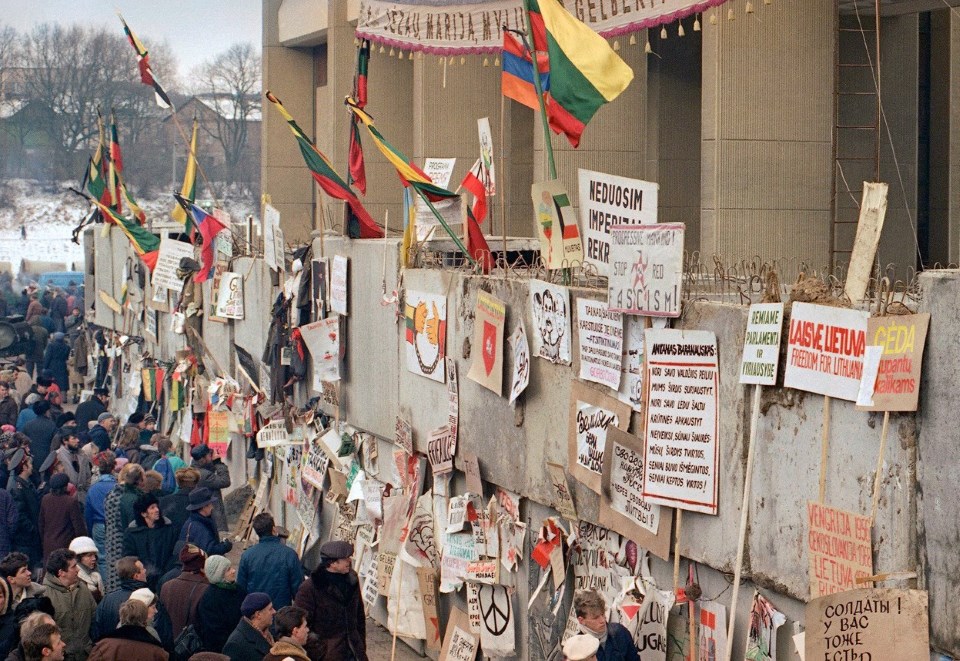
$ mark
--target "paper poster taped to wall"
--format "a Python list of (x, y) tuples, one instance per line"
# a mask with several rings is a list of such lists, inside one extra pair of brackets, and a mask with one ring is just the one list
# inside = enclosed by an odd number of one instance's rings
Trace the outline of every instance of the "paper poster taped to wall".
[(340, 255), (335, 255), (332, 260), (330, 267), (330, 303), (331, 311), (337, 314), (344, 315), (348, 315), (348, 258)]
[(338, 317), (332, 317), (307, 324), (300, 327), (301, 336), (311, 355), (313, 376), (312, 389), (316, 392), (321, 392), (323, 388), (322, 383), (340, 380), (340, 321)]
[(440, 654), (439, 661), (474, 661), (479, 647), (479, 636), (471, 632), (468, 615), (458, 608), (452, 608), (449, 618)]
[(541, 247), (541, 258), (546, 268), (555, 269), (572, 266), (576, 262), (581, 262), (583, 258), (582, 244), (575, 215), (565, 188), (559, 180), (532, 184), (531, 195), (535, 213), (535, 224)]
[(774, 608), (773, 604), (759, 593), (755, 592), (751, 609), (745, 657), (746, 661), (773, 661), (777, 658), (776, 651), (776, 645), (777, 629), (785, 623), (786, 619), (785, 615)]
[(480, 146), (480, 160), (481, 164), (480, 177), (482, 183), (488, 196), (492, 196), (496, 195), (496, 183), (493, 141), (492, 134), (488, 117), (478, 119), (478, 130)]
[(612, 426), (625, 430), (629, 424), (630, 410), (629, 406), (611, 397), (602, 394), (579, 382), (573, 382), (571, 390), (571, 398), (568, 443), (568, 463), (570, 474), (576, 479), (599, 494), (604, 460), (607, 430)]
[(509, 587), (502, 585), (479, 585), (478, 590), (478, 603), (481, 619), (480, 638), (482, 651), (486, 656), (495, 657), (513, 656), (516, 652), (516, 613)]
[(577, 303), (578, 353), (580, 363), (579, 378), (595, 382), (615, 390), (619, 389), (621, 376), (623, 333), (623, 316), (618, 312), (609, 312), (603, 302), (582, 298), (578, 298)]
[(509, 337), (509, 342), (513, 356), (513, 373), (509, 399), (509, 403), (513, 404), (521, 393), (525, 390), (529, 383), (530, 373), (530, 351), (524, 327), (522, 323), (516, 327), (514, 333)]
[[(414, 194), (414, 200), (417, 240), (422, 241), (447, 237), (446, 231), (442, 227), (429, 207), (418, 195)], [(454, 170), (456, 158), (437, 158), (431, 157), (425, 159), (423, 170), (434, 184), (442, 188), (448, 188), (450, 180)], [(451, 228), (457, 231), (462, 224), (460, 197), (436, 201), (433, 205)]]
[(222, 272), (217, 297), (216, 316), (229, 319), (244, 319), (244, 299), (242, 274), (228, 271)]
[(468, 377), (492, 391), (498, 395), (502, 394), (503, 366), (503, 340), (505, 317), (505, 303), (481, 289), (478, 293), (475, 315), (472, 349), (473, 355), (471, 367), (468, 373)]
[(446, 300), (445, 296), (409, 290), (405, 294), (405, 338), (407, 367), (410, 372), (432, 379), (441, 383), (445, 383)]
[(647, 329), (645, 333), (645, 345), (647, 353), (646, 438), (643, 497), (649, 502), (713, 515), (717, 514), (718, 501), (719, 443), (719, 360), (716, 338), (713, 332), (667, 329)]
[(571, 316), (569, 300), (569, 291), (566, 287), (558, 286), (539, 280), (531, 280), (529, 284), (531, 311), (531, 317), (534, 323), (534, 328), (531, 337), (532, 354), (558, 364), (571, 364)]
[(317, 320), (325, 318), (329, 312), (328, 302), (329, 288), (329, 260), (325, 258), (312, 259), (311, 266), (311, 307), (313, 315), (313, 319)]
[(810, 566), (810, 595), (814, 598), (857, 588), (856, 579), (873, 575), (873, 564), (870, 517), (829, 507), (821, 503), (808, 501), (808, 554)]
[(580, 221), (584, 242), (584, 261), (594, 265), (601, 276), (610, 276), (610, 227), (615, 226), (653, 224), (657, 223), (658, 184), (579, 168), (578, 179)]
[(628, 577), (623, 580), (623, 587), (613, 602), (611, 621), (620, 623), (630, 633), (642, 661), (666, 661), (668, 646), (667, 623), (670, 611), (676, 601), (673, 590), (658, 590), (654, 582), (637, 577)]
[(648, 322), (647, 318), (630, 315), (623, 315), (624, 330), (620, 387), (617, 396), (619, 400), (629, 404), (634, 411), (641, 412), (643, 405), (644, 339), (644, 331)]
[(918, 407), (922, 358), (930, 317), (929, 313), (911, 315), (878, 317), (872, 317), (868, 320), (867, 345), (883, 347), (873, 391), (873, 405), (866, 407), (857, 406), (859, 410), (876, 411), (916, 411)]
[(727, 643), (727, 625), (726, 621), (727, 611), (725, 606), (717, 602), (708, 602), (700, 601), (700, 619), (698, 625), (699, 658), (705, 660), (719, 660), (723, 658)]
[(151, 284), (156, 295), (166, 296), (166, 290), (180, 291), (183, 285), (183, 280), (177, 277), (176, 271), (179, 267), (182, 258), (194, 258), (194, 248), (192, 244), (184, 242), (166, 236), (161, 238), (157, 261), (151, 277)]
[(264, 259), (271, 270), (279, 270), (283, 271), (285, 267), (283, 235), (280, 226), (280, 212), (270, 204), (264, 205), (263, 222)]
[(639, 226), (612, 226), (610, 234), (611, 246), (608, 297), (609, 310), (630, 314), (657, 317), (679, 317), (681, 308), (684, 240), (684, 227), (682, 223)]
[(867, 322), (869, 314), (863, 311), (796, 302), (792, 306), (785, 367), (784, 386), (850, 401), (856, 401), (863, 372), (863, 359), (867, 343)]
[(784, 312), (784, 303), (752, 304), (748, 312), (748, 323), (745, 335), (739, 382), (743, 384), (776, 385), (780, 352), (780, 343)]

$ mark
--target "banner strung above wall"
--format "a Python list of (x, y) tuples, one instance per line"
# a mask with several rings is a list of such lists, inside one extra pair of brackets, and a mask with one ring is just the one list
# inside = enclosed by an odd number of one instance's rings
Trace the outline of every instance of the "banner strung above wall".
[[(357, 36), (379, 43), (404, 49), (445, 55), (467, 53), (494, 52), (501, 50), (503, 43), (502, 25), (512, 30), (526, 31), (522, 0), (494, 0), (487, 2), (459, 2), (444, 0), (408, 0), (404, 2), (388, 2), (380, 0), (362, 0), (357, 27)], [(609, 38), (622, 34), (669, 23), (722, 4), (727, 0), (659, 0), (655, 3), (643, 0), (558, 0), (569, 12), (603, 36)]]

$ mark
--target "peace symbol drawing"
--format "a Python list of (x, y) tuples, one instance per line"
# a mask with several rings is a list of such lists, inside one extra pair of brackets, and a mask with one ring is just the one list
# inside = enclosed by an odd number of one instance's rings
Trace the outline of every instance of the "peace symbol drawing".
[(495, 636), (500, 636), (506, 631), (512, 620), (512, 610), (511, 599), (506, 587), (497, 585), (481, 585), (478, 591), (478, 600), (483, 622), (488, 632)]

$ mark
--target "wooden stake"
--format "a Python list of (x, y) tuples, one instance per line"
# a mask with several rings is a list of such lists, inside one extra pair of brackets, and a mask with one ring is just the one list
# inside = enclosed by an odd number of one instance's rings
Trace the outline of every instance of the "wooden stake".
[(820, 469), (819, 494), (819, 503), (823, 504), (825, 499), (828, 453), (829, 447), (830, 417), (830, 396), (824, 396), (823, 422), (821, 454)]
[(751, 423), (751, 429), (748, 442), (748, 451), (743, 493), (735, 570), (726, 645), (724, 661), (731, 661), (737, 607), (741, 576), (745, 542), (745, 536), (749, 512), (749, 499), (751, 492), (754, 450), (759, 422), (762, 386), (755, 385)]
[[(690, 645), (690, 661), (698, 661), (698, 643), (696, 633), (696, 605), (693, 599), (688, 599), (688, 606), (689, 627)], [(692, 563), (689, 570), (690, 576), (688, 583), (693, 583), (692, 567)]]
[(679, 572), (680, 556), (679, 549), (681, 533), (682, 513), (682, 509), (675, 509), (675, 532), (674, 555), (674, 589), (675, 595), (679, 587)]
[(875, 478), (873, 489), (873, 493), (871, 515), (871, 524), (875, 522), (878, 508), (880, 486), (881, 482), (881, 474), (885, 453), (885, 449), (888, 433), (890, 412), (885, 410), (882, 428)]

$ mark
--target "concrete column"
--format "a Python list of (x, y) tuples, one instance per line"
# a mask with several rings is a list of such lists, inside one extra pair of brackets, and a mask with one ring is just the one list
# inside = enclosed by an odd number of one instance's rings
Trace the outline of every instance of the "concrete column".
[(960, 66), (956, 65), (960, 57), (960, 20), (948, 10), (931, 12), (931, 72), (930, 179), (930, 261), (944, 264), (960, 262), (960, 122), (953, 117), (960, 111)]
[[(701, 251), (720, 255), (728, 262), (758, 254), (768, 259), (802, 259), (818, 266), (827, 264), (829, 257), (833, 109), (834, 41), (834, 0), (808, 0), (804, 2), (758, 4), (756, 19), (742, 13), (741, 6), (734, 7), (737, 20), (727, 21), (725, 7), (705, 13), (703, 37)], [(709, 23), (711, 13), (719, 18), (715, 26)]]

